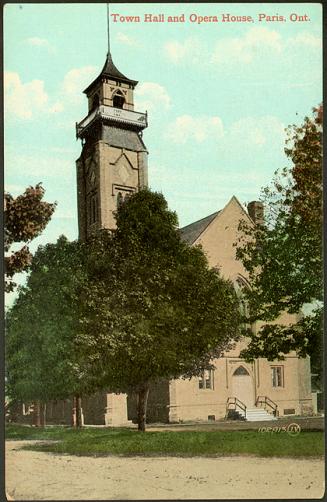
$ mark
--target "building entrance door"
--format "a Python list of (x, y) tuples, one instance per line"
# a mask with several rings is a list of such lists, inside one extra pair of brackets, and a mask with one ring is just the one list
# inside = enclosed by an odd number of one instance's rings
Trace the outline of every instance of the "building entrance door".
[(237, 398), (249, 408), (254, 407), (254, 391), (253, 382), (252, 378), (244, 366), (239, 366), (235, 371), (232, 377), (232, 396)]

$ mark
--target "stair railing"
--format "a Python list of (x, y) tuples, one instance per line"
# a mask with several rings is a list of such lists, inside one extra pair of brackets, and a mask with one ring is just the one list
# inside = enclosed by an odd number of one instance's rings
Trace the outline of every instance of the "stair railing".
[(273, 416), (277, 417), (278, 415), (278, 405), (268, 397), (266, 396), (258, 396), (255, 404), (256, 406), (264, 404), (264, 407), (268, 412), (267, 407), (268, 407), (272, 410)]
[(237, 398), (235, 397), (228, 397), (226, 405), (226, 417), (227, 419), (229, 409), (230, 410), (234, 410), (237, 411), (237, 408), (242, 409), (240, 410), (244, 411), (244, 417), (246, 420), (246, 412), (247, 408), (245, 404)]

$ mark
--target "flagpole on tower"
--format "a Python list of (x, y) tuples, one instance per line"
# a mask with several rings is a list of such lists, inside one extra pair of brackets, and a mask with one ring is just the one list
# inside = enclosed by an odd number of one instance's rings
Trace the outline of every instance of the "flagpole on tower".
[(110, 39), (109, 22), (109, 3), (107, 3), (107, 30), (108, 46), (108, 54), (110, 54)]

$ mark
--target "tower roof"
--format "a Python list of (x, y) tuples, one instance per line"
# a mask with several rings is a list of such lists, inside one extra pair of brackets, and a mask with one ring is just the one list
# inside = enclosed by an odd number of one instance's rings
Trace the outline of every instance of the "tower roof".
[(108, 52), (105, 63), (101, 72), (98, 76), (83, 92), (87, 94), (95, 84), (96, 84), (103, 78), (113, 79), (130, 84), (134, 87), (138, 82), (134, 80), (130, 79), (120, 72), (116, 67), (113, 62), (112, 57), (110, 52)]

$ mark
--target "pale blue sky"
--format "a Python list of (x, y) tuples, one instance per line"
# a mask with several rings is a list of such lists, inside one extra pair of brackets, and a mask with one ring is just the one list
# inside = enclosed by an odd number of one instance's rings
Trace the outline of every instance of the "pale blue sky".
[[(274, 171), (288, 163), (284, 154), (285, 126), (300, 121), (322, 100), (322, 13), (320, 4), (202, 4), (111, 4), (111, 12), (126, 16), (140, 16), (141, 23), (111, 22), (111, 52), (117, 68), (131, 78), (139, 81), (136, 91), (136, 111), (149, 110), (149, 127), (144, 133), (144, 140), (149, 152), (149, 182), (152, 189), (162, 191), (173, 209), (177, 211), (181, 227), (219, 209), (235, 194), (242, 203), (258, 198), (261, 187), (270, 181)], [(87, 114), (86, 98), (82, 91), (99, 73), (104, 63), (107, 49), (106, 18), (106, 4), (6, 4), (4, 11), (5, 99), (5, 185), (16, 196), (28, 185), (42, 181), (46, 191), (46, 200), (59, 202), (56, 213), (43, 235), (34, 242), (33, 249), (40, 243), (54, 241), (62, 232), (72, 239), (77, 237), (77, 222), (75, 161), (82, 148), (75, 138), (75, 123)], [(221, 22), (221, 16), (228, 13), (237, 16), (252, 16), (253, 23)], [(191, 23), (188, 18), (192, 13), (201, 16), (218, 16), (219, 23)], [(165, 14), (165, 23), (143, 23), (144, 13)], [(258, 21), (259, 14), (284, 16), (285, 21)], [(167, 23), (168, 15), (185, 16), (185, 23)], [(309, 21), (289, 21), (292, 13), (309, 16)]]

